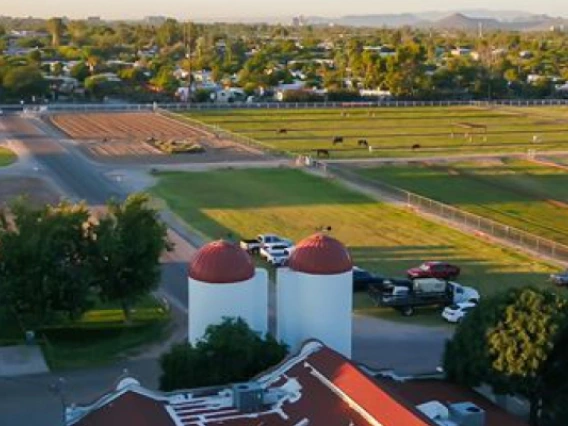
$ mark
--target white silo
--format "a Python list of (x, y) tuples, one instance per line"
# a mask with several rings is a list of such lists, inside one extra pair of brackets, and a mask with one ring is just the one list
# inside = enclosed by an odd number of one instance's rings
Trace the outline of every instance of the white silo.
[(303, 342), (309, 339), (317, 339), (347, 357), (351, 358), (352, 324), (352, 305), (353, 301), (352, 284), (352, 260), (345, 246), (335, 239), (324, 234), (317, 234), (302, 241), (297, 245), (288, 262), (288, 267), (279, 269), (277, 276), (277, 337), (289, 345), (291, 352), (298, 350)]
[(202, 247), (194, 256), (189, 265), (189, 341), (193, 344), (203, 337), (208, 326), (220, 324), (225, 317), (239, 317), (245, 320), (251, 329), (264, 335), (268, 328), (268, 276), (266, 271), (262, 269), (256, 269), (248, 253), (236, 245), (225, 241), (216, 241)]

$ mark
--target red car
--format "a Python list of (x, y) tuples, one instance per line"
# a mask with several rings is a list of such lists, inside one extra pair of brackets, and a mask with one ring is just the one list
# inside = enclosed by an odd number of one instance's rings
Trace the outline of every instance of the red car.
[(407, 272), (407, 274), (410, 279), (427, 278), (435, 278), (447, 280), (454, 279), (458, 277), (460, 273), (460, 268), (456, 266), (447, 263), (441, 262), (426, 262), (418, 267), (409, 269)]

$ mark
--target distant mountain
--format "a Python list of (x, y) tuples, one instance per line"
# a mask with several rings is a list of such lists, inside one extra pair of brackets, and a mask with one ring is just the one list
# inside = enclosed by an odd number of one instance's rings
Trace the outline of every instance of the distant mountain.
[(457, 29), (465, 31), (477, 30), (481, 24), (484, 29), (490, 30), (502, 28), (506, 24), (496, 19), (484, 18), (472, 18), (460, 13), (456, 13), (429, 24), (428, 27), (439, 29)]
[(472, 9), (467, 11), (451, 13), (433, 11), (413, 14), (409, 13), (401, 14), (355, 15), (350, 15), (337, 18), (327, 18), (314, 16), (306, 18), (311, 25), (336, 25), (360, 27), (386, 27), (393, 28), (405, 26), (440, 29), (456, 29), (466, 31), (477, 31), (481, 23), (485, 30), (494, 30), (498, 29), (522, 31), (540, 31), (547, 30), (554, 26), (559, 27), (563, 26), (568, 30), (568, 21), (563, 18), (555, 18), (545, 15), (537, 15), (525, 12), (513, 11), (493, 11), (482, 9)]

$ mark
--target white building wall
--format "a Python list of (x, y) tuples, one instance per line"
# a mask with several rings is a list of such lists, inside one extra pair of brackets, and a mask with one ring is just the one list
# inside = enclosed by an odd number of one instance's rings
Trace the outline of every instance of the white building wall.
[(298, 351), (304, 341), (314, 338), (349, 358), (351, 357), (352, 335), (352, 272), (335, 275), (313, 275), (295, 272), (287, 269), (281, 269), (278, 274), (278, 313), (278, 338), (288, 344), (292, 352)]
[(224, 317), (243, 318), (253, 330), (264, 335), (268, 329), (268, 277), (266, 271), (257, 269), (254, 277), (248, 281), (232, 284), (214, 284), (200, 282), (189, 278), (189, 341), (193, 344), (203, 337), (208, 326), (222, 323)]

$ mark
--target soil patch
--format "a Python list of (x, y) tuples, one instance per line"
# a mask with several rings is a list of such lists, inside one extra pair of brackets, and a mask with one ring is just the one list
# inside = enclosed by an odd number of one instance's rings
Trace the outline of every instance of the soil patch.
[[(260, 151), (241, 145), (229, 140), (219, 138), (215, 135), (182, 122), (154, 113), (76, 113), (74, 114), (57, 114), (49, 117), (48, 121), (74, 140), (81, 142), (80, 146), (84, 153), (98, 161), (114, 163), (158, 164), (238, 161), (260, 159), (264, 156)], [(202, 153), (181, 153), (168, 155), (156, 148), (156, 142), (189, 141), (204, 148)]]

